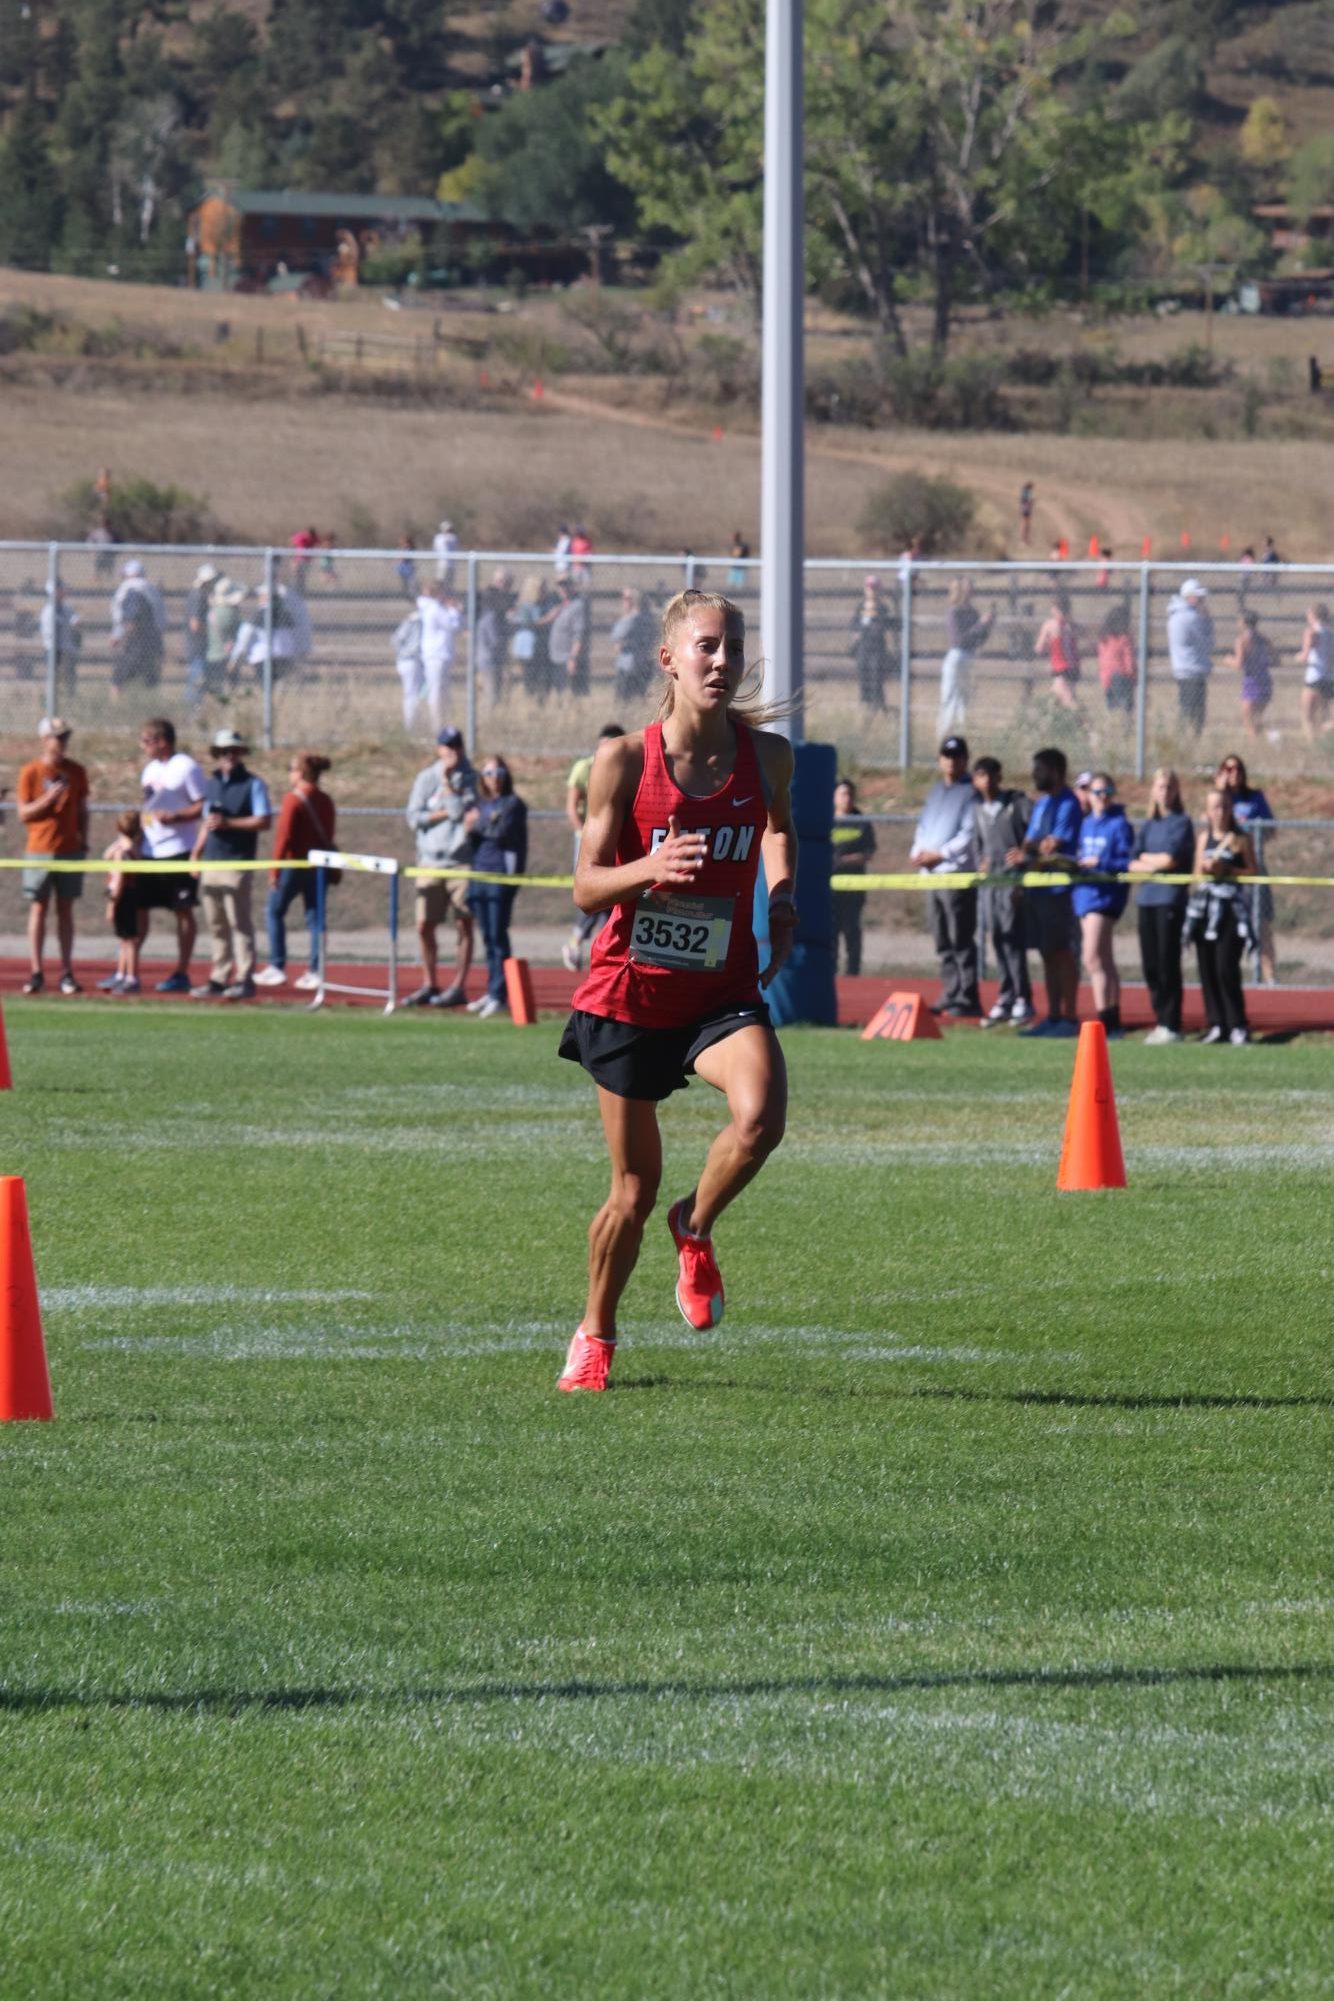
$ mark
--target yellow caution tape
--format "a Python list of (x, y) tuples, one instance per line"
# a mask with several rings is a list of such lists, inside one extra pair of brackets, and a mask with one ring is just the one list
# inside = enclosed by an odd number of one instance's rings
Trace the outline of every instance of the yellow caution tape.
[[(876, 889), (903, 890), (961, 889), (970, 887), (1068, 889), (1080, 886), (1119, 884), (1143, 886), (1147, 884), (1180, 885), (1216, 881), (1214, 877), (1161, 872), (1131, 873), (1029, 871), (1014, 874), (986, 875), (975, 872), (872, 874), (833, 874), (830, 886), (836, 890)], [(1334, 877), (1238, 874), (1227, 879), (1241, 885), (1305, 886), (1334, 887)]]

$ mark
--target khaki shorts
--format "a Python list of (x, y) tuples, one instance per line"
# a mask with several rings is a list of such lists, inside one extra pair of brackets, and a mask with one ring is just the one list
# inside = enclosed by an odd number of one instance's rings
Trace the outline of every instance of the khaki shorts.
[(439, 924), (452, 914), (456, 918), (469, 916), (467, 905), (468, 882), (462, 877), (421, 879), (418, 884), (415, 902), (415, 923)]
[[(53, 892), (58, 900), (75, 900), (81, 898), (84, 878), (82, 874), (73, 871), (53, 870), (42, 860), (24, 867), (22, 874), (22, 889), (25, 899), (36, 902), (45, 902)], [(80, 856), (59, 859), (84, 859)]]

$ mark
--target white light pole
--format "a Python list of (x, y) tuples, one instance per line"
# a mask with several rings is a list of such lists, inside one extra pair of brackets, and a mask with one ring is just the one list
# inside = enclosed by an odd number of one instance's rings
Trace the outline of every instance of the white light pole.
[(794, 743), (803, 738), (804, 498), (804, 349), (803, 0), (767, 0), (764, 174), (763, 383), (761, 533), (761, 647), (766, 660), (766, 696), (795, 704), (787, 730)]

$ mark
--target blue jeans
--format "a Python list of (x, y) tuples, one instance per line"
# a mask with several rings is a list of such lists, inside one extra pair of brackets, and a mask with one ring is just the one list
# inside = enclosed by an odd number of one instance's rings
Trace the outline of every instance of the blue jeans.
[(287, 951), (285, 918), (290, 905), (300, 896), (304, 904), (310, 944), (310, 967), (315, 971), (318, 957), (318, 940), (314, 878), (311, 871), (284, 868), (269, 894), (267, 906), (267, 922), (269, 961), (275, 968), (282, 969), (286, 967)]
[(509, 922), (517, 890), (497, 884), (476, 884), (471, 888), (468, 900), (482, 933), (488, 968), (488, 995), (502, 1002), (506, 999), (504, 961), (510, 954)]

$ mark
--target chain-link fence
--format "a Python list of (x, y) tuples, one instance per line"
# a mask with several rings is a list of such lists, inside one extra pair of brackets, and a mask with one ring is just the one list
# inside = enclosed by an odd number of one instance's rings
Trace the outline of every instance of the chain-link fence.
[[(523, 553), (99, 547), (0, 542), (0, 689), (12, 729), (28, 731), (42, 710), (70, 713), (84, 731), (117, 726), (155, 706), (197, 726), (232, 721), (263, 745), (427, 741), (444, 720), (461, 725), (471, 749), (483, 734), (517, 755), (575, 756), (610, 715), (634, 723), (652, 706), (659, 612), (683, 583), (727, 590), (758, 632), (759, 564), (749, 559)], [(1021, 769), (1039, 739), (1139, 777), (1162, 761), (1203, 769), (1226, 747), (1249, 748), (1269, 778), (1329, 773), (1326, 722), (1334, 718), (1334, 637), (1314, 611), (1334, 595), (1334, 570), (1323, 567), (1092, 562), (873, 563), (816, 559), (805, 565), (806, 727), (862, 770), (930, 763), (940, 735), (954, 729)], [(1192, 577), (1204, 595), (1181, 594)]]

